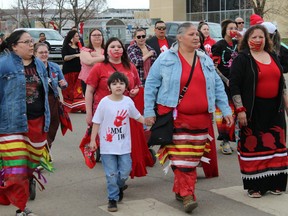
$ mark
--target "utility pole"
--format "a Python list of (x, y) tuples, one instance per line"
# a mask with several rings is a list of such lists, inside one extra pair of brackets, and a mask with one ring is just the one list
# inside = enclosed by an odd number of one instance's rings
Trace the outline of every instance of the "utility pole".
[(18, 0), (17, 14), (17, 27), (20, 28), (20, 0)]

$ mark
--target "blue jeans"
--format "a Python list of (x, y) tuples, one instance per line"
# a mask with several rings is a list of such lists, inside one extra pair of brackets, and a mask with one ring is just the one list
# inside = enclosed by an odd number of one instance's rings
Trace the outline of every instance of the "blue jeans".
[(101, 157), (102, 164), (106, 175), (108, 198), (110, 200), (114, 200), (118, 201), (119, 200), (119, 196), (120, 188), (122, 188), (125, 184), (125, 182), (128, 178), (131, 171), (132, 164), (132, 160), (130, 154), (129, 152), (129, 154), (119, 155), (102, 154)]

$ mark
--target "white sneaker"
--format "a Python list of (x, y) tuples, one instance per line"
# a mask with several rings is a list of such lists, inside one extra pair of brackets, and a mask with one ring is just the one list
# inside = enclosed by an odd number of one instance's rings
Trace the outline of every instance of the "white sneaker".
[(229, 141), (224, 142), (224, 140), (220, 145), (222, 153), (225, 155), (229, 155), (232, 154), (233, 151), (230, 145)]

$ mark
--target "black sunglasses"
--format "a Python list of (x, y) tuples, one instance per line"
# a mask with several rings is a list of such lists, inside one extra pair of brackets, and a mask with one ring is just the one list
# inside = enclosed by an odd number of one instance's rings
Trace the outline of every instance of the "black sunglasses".
[(143, 39), (146, 38), (146, 35), (140, 35), (136, 36), (137, 39), (141, 39), (142, 36)]
[(161, 30), (166, 30), (166, 29), (165, 25), (164, 27), (156, 27), (156, 29)]
[(238, 26), (240, 24), (244, 24), (244, 20), (243, 22), (237, 22)]

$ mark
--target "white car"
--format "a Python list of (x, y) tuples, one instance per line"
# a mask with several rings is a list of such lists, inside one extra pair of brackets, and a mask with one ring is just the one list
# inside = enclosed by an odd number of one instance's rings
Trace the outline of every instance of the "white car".
[(44, 33), (46, 37), (46, 40), (50, 43), (51, 47), (50, 53), (49, 56), (49, 60), (53, 61), (54, 62), (61, 63), (63, 62), (62, 57), (62, 47), (64, 39), (58, 31), (52, 29), (46, 28), (19, 28), (14, 30), (15, 31), (20, 30), (24, 30), (28, 32), (33, 38), (35, 41), (35, 43), (39, 41), (39, 35), (40, 33)]

